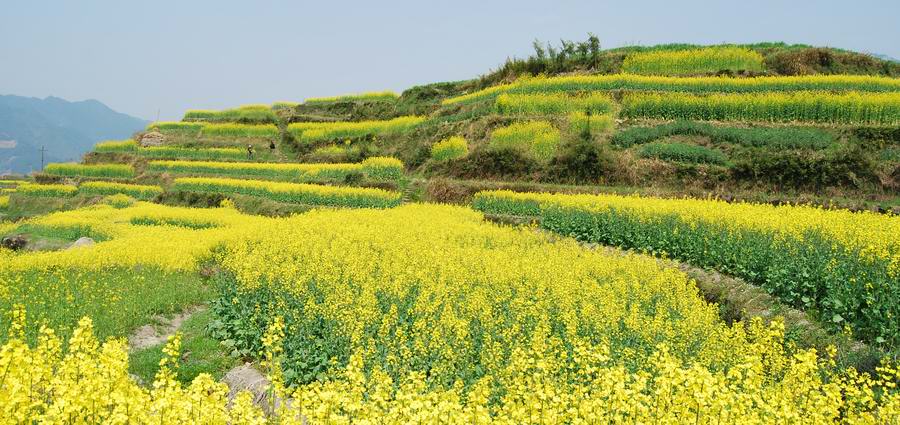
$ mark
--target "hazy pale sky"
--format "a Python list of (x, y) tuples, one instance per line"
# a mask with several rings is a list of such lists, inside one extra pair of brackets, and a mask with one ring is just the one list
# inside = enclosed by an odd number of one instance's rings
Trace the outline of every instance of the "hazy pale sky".
[(583, 40), (589, 31), (598, 35), (604, 48), (629, 44), (750, 42), (771, 41), (824, 45), (900, 57), (900, 0), (812, 1), (762, 0), (748, 1), (529, 1), (458, 0), (443, 2), (411, 1), (134, 1), (19, 1), (5, 0), (0, 7), (0, 93), (41, 97), (52, 95), (70, 100), (97, 99), (116, 110), (147, 119), (179, 119), (186, 108), (220, 109), (246, 103), (260, 103), (375, 90), (402, 90), (415, 84), (473, 78), (501, 64), (509, 56), (527, 57), (534, 39), (557, 42), (560, 38)]

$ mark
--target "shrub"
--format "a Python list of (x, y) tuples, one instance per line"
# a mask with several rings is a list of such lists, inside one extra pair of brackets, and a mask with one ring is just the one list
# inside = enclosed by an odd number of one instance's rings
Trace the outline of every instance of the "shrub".
[(555, 154), (561, 138), (560, 133), (551, 123), (544, 121), (529, 121), (531, 122), (516, 123), (494, 130), (490, 137), (490, 146), (494, 149), (500, 149), (519, 150), (524, 153), (543, 163), (549, 162)]
[(77, 177), (117, 178), (133, 178), (135, 174), (133, 166), (122, 164), (94, 164), (90, 165), (71, 163), (51, 163), (46, 166), (44, 172), (47, 174), (56, 176)]
[(670, 143), (652, 142), (642, 146), (639, 153), (640, 157), (697, 164), (708, 164), (723, 165), (727, 162), (727, 158), (722, 152), (705, 147), (691, 144), (679, 143)]
[(809, 188), (820, 189), (826, 187), (846, 186), (859, 188), (871, 183), (877, 183), (877, 164), (866, 150), (854, 145), (850, 145), (824, 152), (782, 151), (768, 151), (756, 152), (751, 156), (736, 161), (731, 173), (735, 179), (769, 183), (788, 188)]
[(617, 165), (612, 153), (602, 145), (588, 139), (578, 139), (564, 145), (550, 163), (547, 180), (555, 181), (563, 183), (597, 183), (602, 178), (613, 174)]
[(432, 159), (436, 161), (441, 162), (458, 159), (464, 157), (468, 154), (468, 142), (463, 138), (458, 136), (454, 136), (436, 143), (432, 146), (431, 155)]

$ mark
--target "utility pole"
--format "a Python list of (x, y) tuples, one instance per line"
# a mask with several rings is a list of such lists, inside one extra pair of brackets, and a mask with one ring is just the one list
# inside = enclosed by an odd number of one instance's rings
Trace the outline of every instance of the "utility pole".
[(45, 163), (44, 155), (46, 151), (45, 147), (42, 145), (40, 150), (41, 154), (41, 171), (45, 170), (44, 169), (44, 161)]

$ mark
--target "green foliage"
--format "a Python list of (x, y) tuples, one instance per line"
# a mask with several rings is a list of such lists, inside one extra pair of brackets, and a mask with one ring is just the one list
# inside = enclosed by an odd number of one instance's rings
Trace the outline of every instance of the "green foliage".
[(515, 123), (505, 127), (494, 130), (490, 137), (490, 146), (495, 149), (502, 149), (519, 150), (540, 162), (547, 163), (553, 158), (561, 139), (560, 132), (551, 123), (544, 121), (531, 121), (527, 122)]
[(725, 70), (730, 71), (763, 71), (763, 56), (756, 52), (746, 48), (730, 46), (712, 46), (703, 48), (686, 50), (663, 50), (647, 52), (636, 52), (628, 55), (622, 65), (623, 72), (638, 74), (663, 75), (672, 75), (713, 73)]
[(458, 136), (454, 136), (434, 144), (431, 151), (431, 157), (436, 161), (441, 162), (458, 159), (464, 157), (468, 154), (468, 142), (463, 138)]
[(677, 121), (650, 127), (632, 127), (616, 133), (612, 139), (613, 144), (623, 147), (630, 147), (634, 145), (648, 143), (665, 137), (677, 135), (706, 136), (714, 143), (725, 143), (751, 147), (761, 147), (773, 149), (823, 149), (833, 145), (837, 141), (837, 137), (834, 133), (824, 130), (805, 127), (753, 127), (745, 128), (716, 126), (712, 124), (688, 121)]
[(549, 165), (549, 170), (546, 174), (550, 177), (544, 179), (563, 183), (596, 183), (604, 177), (613, 173), (617, 166), (616, 159), (610, 151), (601, 144), (595, 142), (589, 137), (575, 140), (564, 144)]
[(861, 188), (878, 183), (877, 164), (866, 150), (857, 145), (850, 145), (821, 152), (787, 151), (759, 151), (748, 157), (736, 160), (731, 172), (735, 179), (773, 184), (781, 188), (794, 188), (819, 190), (826, 187), (842, 187)]
[(682, 162), (696, 164), (706, 164), (723, 165), (727, 163), (727, 158), (722, 152), (702, 146), (682, 143), (672, 143), (652, 142), (642, 146), (639, 152), (640, 156), (646, 158), (653, 158), (670, 161)]

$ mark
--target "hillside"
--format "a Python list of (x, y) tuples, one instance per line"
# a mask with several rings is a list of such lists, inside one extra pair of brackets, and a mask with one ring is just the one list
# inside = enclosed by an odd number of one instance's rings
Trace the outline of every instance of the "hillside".
[(77, 160), (97, 142), (102, 140), (126, 138), (146, 126), (147, 122), (112, 110), (96, 100), (73, 102), (54, 97), (42, 99), (7, 95), (2, 95), (0, 99), (0, 174), (9, 173), (27, 173), (40, 169), (40, 149), (42, 145), (46, 148), (45, 163)]
[(130, 139), (101, 141), (78, 162), (54, 163), (24, 179), (0, 179), (0, 347), (11, 384), (0, 386), (0, 413), (39, 421), (51, 417), (162, 423), (896, 423), (900, 418), (900, 186), (900, 65), (861, 53), (781, 43), (705, 46), (677, 44), (601, 50), (593, 36), (587, 42), (537, 47), (532, 58), (514, 59), (478, 79), (415, 86), (400, 93), (381, 91), (186, 112), (181, 122), (152, 122)]

